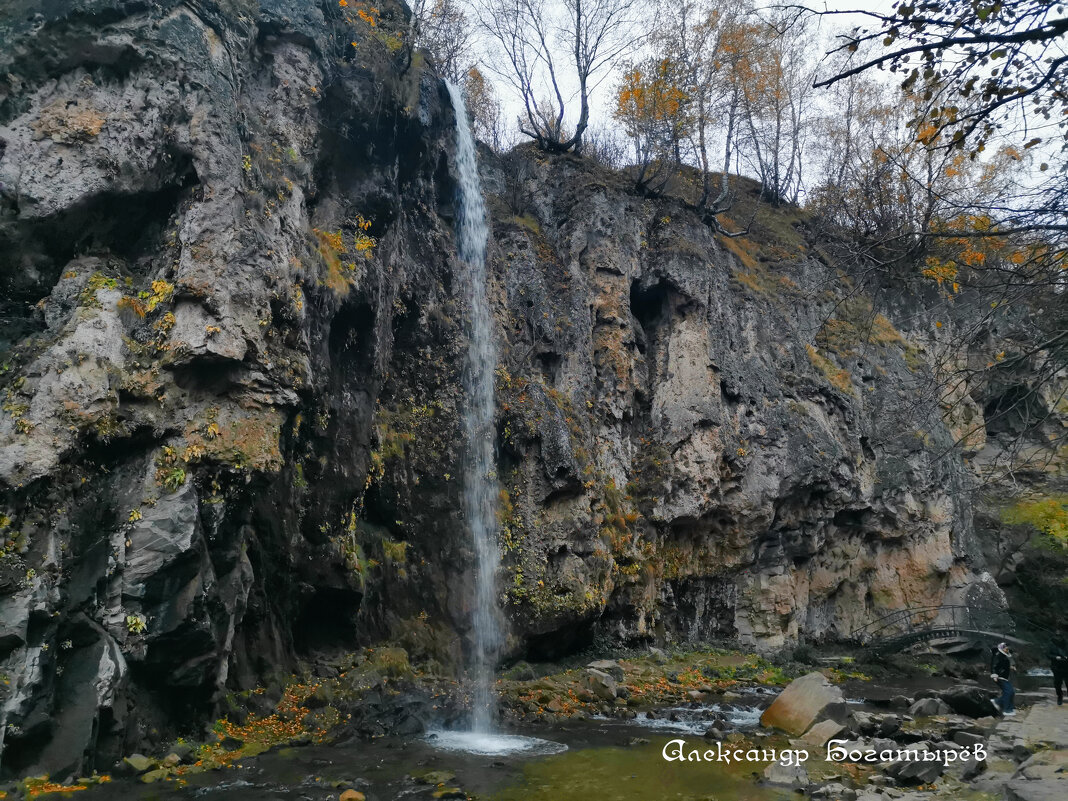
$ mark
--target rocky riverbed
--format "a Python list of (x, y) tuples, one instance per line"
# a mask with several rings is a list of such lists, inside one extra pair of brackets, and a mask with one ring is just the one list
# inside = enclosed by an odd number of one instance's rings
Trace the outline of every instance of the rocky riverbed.
[[(557, 799), (647, 799), (775, 801), (802, 791), (807, 797), (857, 801), (1002, 798), (1043, 801), (1067, 797), (1062, 769), (1068, 755), (1068, 721), (1045, 688), (1020, 689), (1018, 718), (992, 716), (992, 688), (967, 676), (973, 667), (950, 662), (938, 665), (900, 658), (889, 664), (856, 663), (848, 657), (813, 659), (810, 665), (784, 657), (775, 661), (733, 650), (631, 652), (564, 665), (515, 664), (498, 682), (502, 729), (556, 744), (528, 754), (482, 755), (441, 748), (442, 739), (465, 721), (465, 689), (453, 678), (413, 669), (403, 649), (370, 650), (309, 669), (309, 673), (273, 690), (264, 688), (230, 697), (230, 710), (201, 742), (175, 741), (148, 755), (129, 755), (108, 773), (62, 785), (38, 777), (7, 788), (8, 797), (33, 797), (76, 791), (84, 799), (311, 799), (315, 801), (371, 801), (400, 798)], [(879, 754), (914, 751), (920, 757), (883, 760)], [(804, 763), (781, 755), (803, 751), (809, 755)], [(949, 751), (957, 756), (926, 759), (924, 753)]]

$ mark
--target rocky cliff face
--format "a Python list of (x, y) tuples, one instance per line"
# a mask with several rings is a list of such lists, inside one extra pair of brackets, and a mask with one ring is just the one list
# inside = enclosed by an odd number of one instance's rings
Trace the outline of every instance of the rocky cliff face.
[[(226, 688), (249, 687), (324, 653), (388, 639), (444, 669), (459, 663), (467, 634), (471, 557), (461, 513), (464, 302), (454, 282), (452, 116), (441, 81), (401, 44), (407, 11), (386, 1), (375, 27), (303, 0), (17, 1), (0, 15), (0, 393), (0, 639), (2, 771), (63, 774), (109, 766), (122, 751), (154, 742), (177, 723), (206, 719)], [(950, 436), (915, 400), (927, 332), (902, 330), (845, 290), (794, 212), (763, 209), (754, 237), (720, 240), (677, 202), (639, 198), (622, 178), (574, 157), (545, 158), (523, 148), (506, 157), (483, 154), (492, 219), (491, 272), (502, 359), (497, 372), (502, 605), (509, 620), (511, 653), (550, 657), (602, 634), (628, 641), (734, 638), (763, 647), (845, 633), (885, 610), (983, 594), (958, 462), (934, 457)]]
[(902, 333), (863, 298), (828, 290), (836, 276), (786, 211), (756, 225), (754, 237), (720, 241), (675, 205), (652, 203), (628, 195), (612, 178), (567, 160), (533, 165), (526, 183), (530, 212), (497, 221), (496, 244), (503, 331), (510, 345), (501, 381), (505, 413), (501, 478), (514, 507), (511, 602), (547, 641), (559, 642), (560, 627), (594, 621), (621, 636), (734, 637), (772, 647), (798, 638), (843, 635), (886, 610), (962, 597), (975, 580), (972, 543), (959, 464), (932, 457), (951, 440), (917, 405), (925, 332)]

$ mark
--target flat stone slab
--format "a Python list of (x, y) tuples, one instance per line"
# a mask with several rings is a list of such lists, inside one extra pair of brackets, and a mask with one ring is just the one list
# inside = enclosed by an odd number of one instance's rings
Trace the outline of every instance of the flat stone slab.
[(1026, 711), (1021, 711), (1014, 717), (998, 719), (988, 741), (989, 758), (986, 771), (971, 782), (972, 788), (1001, 796), (1008, 801), (1065, 801), (1068, 797), (1068, 711), (1047, 699)]
[(623, 681), (625, 677), (624, 671), (621, 665), (615, 660), (602, 659), (589, 662), (586, 667), (597, 670), (610, 675), (617, 681)]
[(845, 730), (845, 726), (832, 720), (824, 720), (813, 725), (804, 736), (800, 738), (800, 741), (805, 747), (813, 749), (822, 749), (830, 739), (837, 736)]
[(1005, 796), (1008, 801), (1063, 801), (1068, 798), (1068, 750), (1043, 751), (1033, 756), (1021, 765), (1016, 774), (1005, 786)]
[(763, 781), (767, 784), (777, 786), (802, 788), (808, 784), (808, 774), (806, 769), (803, 765), (785, 766), (778, 762), (773, 762), (763, 771)]
[[(1041, 704), (1033, 707), (1028, 711), (1022, 723), (1020, 735), (1030, 747), (1043, 746), (1054, 749), (1068, 749), (1068, 709), (1049, 704)], [(1068, 794), (1062, 797), (1068, 800)]]

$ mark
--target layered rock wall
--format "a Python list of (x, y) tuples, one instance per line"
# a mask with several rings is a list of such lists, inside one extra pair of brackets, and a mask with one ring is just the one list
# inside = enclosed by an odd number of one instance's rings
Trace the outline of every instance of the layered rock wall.
[(645, 200), (627, 191), (622, 179), (573, 159), (534, 160), (524, 170), (503, 163), (495, 177), (501, 197), (524, 200), (498, 206), (494, 253), (506, 353), (501, 384), (504, 403), (502, 480), (514, 506), (511, 602), (537, 633), (556, 638), (562, 624), (594, 620), (623, 637), (673, 635), (697, 639), (735, 636), (746, 642), (773, 646), (804, 637), (843, 636), (874, 617), (899, 607), (962, 599), (978, 577), (963, 471), (957, 460), (935, 457), (953, 440), (924, 401), (926, 330), (901, 331), (849, 288), (794, 212), (766, 210), (749, 237), (720, 239), (675, 203)]

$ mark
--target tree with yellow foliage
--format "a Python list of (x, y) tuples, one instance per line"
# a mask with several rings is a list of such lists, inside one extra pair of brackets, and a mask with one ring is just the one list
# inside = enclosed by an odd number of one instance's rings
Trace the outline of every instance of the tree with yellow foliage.
[(676, 64), (667, 58), (652, 58), (627, 67), (617, 93), (613, 116), (621, 125), (634, 144), (638, 171), (637, 182), (640, 186), (647, 186), (654, 177), (659, 181), (665, 177), (664, 165), (670, 161), (672, 165), (681, 162), (680, 146), (683, 139), (690, 135), (693, 125), (692, 98), (685, 88)]
[[(782, 14), (759, 14), (745, 3), (727, 3), (720, 0), (665, 0), (658, 5), (656, 23), (650, 37), (655, 61), (671, 65), (673, 83), (687, 96), (685, 136), (674, 147), (675, 162), (692, 161), (700, 170), (704, 182), (698, 208), (724, 210), (729, 203), (728, 175), (740, 157), (760, 179), (767, 199), (795, 201), (802, 185), (801, 172), (808, 119), (809, 76), (812, 69), (805, 42), (808, 35), (804, 20)], [(721, 164), (718, 196), (712, 200), (711, 180), (713, 163)], [(721, 161), (712, 153), (716, 146), (721, 147)]]
[[(730, 32), (749, 11), (743, 3), (726, 4), (718, 0), (662, 0), (657, 7), (657, 23), (652, 32), (651, 41), (656, 52), (673, 64), (677, 82), (688, 98), (686, 126), (688, 151), (685, 155), (676, 146), (674, 159), (681, 164), (684, 155), (691, 157), (701, 172), (702, 192), (695, 206), (701, 210), (715, 209), (717, 214), (730, 206), (730, 195), (727, 177), (731, 164), (738, 107), (736, 88), (726, 78), (735, 55), (730, 52)], [(712, 129), (718, 125), (723, 131), (722, 167), (719, 196), (711, 203), (713, 148)]]
[(501, 108), (491, 84), (487, 82), (482, 72), (475, 66), (471, 66), (463, 76), (463, 87), (467, 108), (471, 116), (475, 136), (495, 150), (500, 151), (503, 146), (505, 136), (501, 116)]
[(808, 41), (812, 34), (805, 18), (778, 12), (771, 17), (746, 19), (730, 31), (734, 51), (740, 55), (732, 61), (728, 77), (739, 93), (742, 122), (741, 154), (761, 182), (763, 196), (774, 203), (785, 202), (796, 203), (803, 183), (802, 176), (810, 120), (809, 111), (814, 71)]

